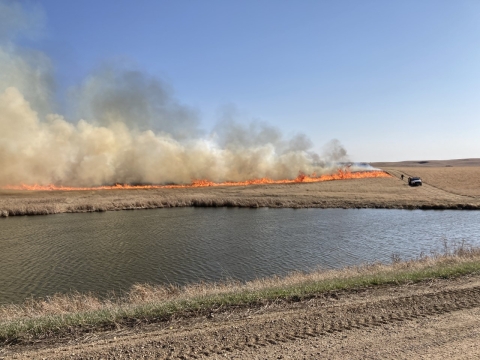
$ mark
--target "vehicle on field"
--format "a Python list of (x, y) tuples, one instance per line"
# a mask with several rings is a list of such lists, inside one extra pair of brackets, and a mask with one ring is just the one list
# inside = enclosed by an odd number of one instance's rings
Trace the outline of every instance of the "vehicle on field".
[(410, 177), (409, 176), (408, 181), (409, 186), (422, 186), (422, 181), (420, 177)]

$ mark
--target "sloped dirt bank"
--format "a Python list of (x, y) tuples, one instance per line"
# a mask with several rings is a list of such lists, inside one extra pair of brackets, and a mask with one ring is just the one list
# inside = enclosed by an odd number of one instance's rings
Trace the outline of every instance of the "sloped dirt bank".
[(480, 353), (480, 275), (474, 275), (453, 279), (432, 280), (412, 285), (386, 286), (328, 293), (306, 301), (294, 302), (280, 302), (254, 308), (212, 312), (206, 316), (174, 320), (168, 322), (102, 333), (94, 333), (75, 338), (6, 347), (1, 349), (0, 356), (7, 358), (92, 359), (114, 359), (158, 358), (187, 359), (202, 358), (257, 359), (379, 358), (418, 358), (422, 357), (439, 358), (476, 358)]

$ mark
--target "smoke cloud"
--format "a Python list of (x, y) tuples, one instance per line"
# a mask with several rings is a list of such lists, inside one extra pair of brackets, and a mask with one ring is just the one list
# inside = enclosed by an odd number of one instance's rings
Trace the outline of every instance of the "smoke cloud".
[(180, 104), (172, 97), (170, 89), (160, 81), (137, 70), (124, 69), (111, 65), (105, 65), (92, 75), (79, 87), (72, 92), (70, 99), (73, 103), (74, 113), (78, 118), (91, 119), (99, 125), (108, 126), (117, 122), (121, 122), (137, 130), (152, 130), (167, 133), (177, 139), (192, 138), (200, 133), (198, 119), (195, 112), (187, 107)]
[(213, 181), (240, 181), (253, 178), (287, 179), (296, 177), (299, 172), (320, 174), (334, 171), (337, 162), (347, 160), (346, 151), (336, 139), (326, 146), (324, 154), (318, 155), (311, 151), (312, 143), (303, 133), (287, 138), (276, 128), (261, 122), (246, 123), (239, 121), (227, 111), (211, 133), (201, 131), (197, 113), (174, 98), (170, 89), (160, 81), (137, 70), (124, 69), (113, 66), (103, 66), (72, 91), (70, 98), (76, 118), (67, 120), (64, 116), (53, 113), (54, 78), (50, 61), (45, 54), (18, 48), (3, 37), (23, 29), (26, 17), (16, 3), (0, 2), (1, 15), (5, 9), (16, 15), (9, 18), (10, 31), (0, 19), (0, 109), (0, 186), (23, 184), (50, 184), (70, 186), (93, 186), (118, 183), (136, 184), (141, 183), (189, 183), (194, 179), (207, 179)]
[[(35, 37), (43, 28), (45, 18), (41, 9), (33, 4), (22, 4), (21, 2), (13, 0), (4, 0), (0, 2), (0, 42), (7, 42), (15, 38), (20, 35), (31, 38)], [(29, 5), (26, 7), (23, 5)]]

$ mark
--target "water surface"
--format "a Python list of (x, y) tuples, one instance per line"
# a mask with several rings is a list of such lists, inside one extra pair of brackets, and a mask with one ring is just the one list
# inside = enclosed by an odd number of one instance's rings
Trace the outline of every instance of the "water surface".
[(480, 246), (480, 211), (440, 211), (360, 209), (255, 209), (233, 208), (175, 208), (165, 209), (77, 214), (68, 214), (0, 219), (0, 302), (19, 302), (29, 296), (42, 296), (74, 290), (102, 293), (110, 290), (123, 291), (135, 283), (166, 283), (183, 284), (201, 281), (212, 281), (230, 278), (245, 280), (274, 275), (283, 275), (295, 270), (309, 271), (318, 268), (335, 268), (375, 261), (389, 262), (393, 253), (405, 259), (434, 251), (442, 251), (444, 238), (450, 243), (465, 241), (470, 244)]

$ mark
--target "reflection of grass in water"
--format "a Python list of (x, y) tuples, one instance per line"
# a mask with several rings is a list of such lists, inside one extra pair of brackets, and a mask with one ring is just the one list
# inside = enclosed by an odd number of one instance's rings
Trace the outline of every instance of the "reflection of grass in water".
[(281, 299), (285, 301), (297, 301), (310, 298), (320, 293), (385, 284), (401, 284), (419, 282), (427, 279), (453, 277), (480, 272), (480, 248), (467, 247), (464, 243), (446, 249), (446, 253), (422, 256), (414, 260), (405, 261), (395, 258), (392, 264), (370, 264), (338, 270), (320, 271), (309, 273), (294, 273), (285, 277), (272, 277), (246, 282), (201, 283), (181, 287), (173, 285), (159, 286), (138, 284), (133, 286), (130, 291), (122, 296), (101, 299), (91, 294), (76, 293), (64, 295), (56, 295), (43, 299), (31, 299), (20, 305), (5, 305), (0, 307), (0, 340), (6, 342), (63, 334), (115, 328), (116, 326), (166, 320), (176, 317), (205, 314), (230, 307), (254, 307)]

